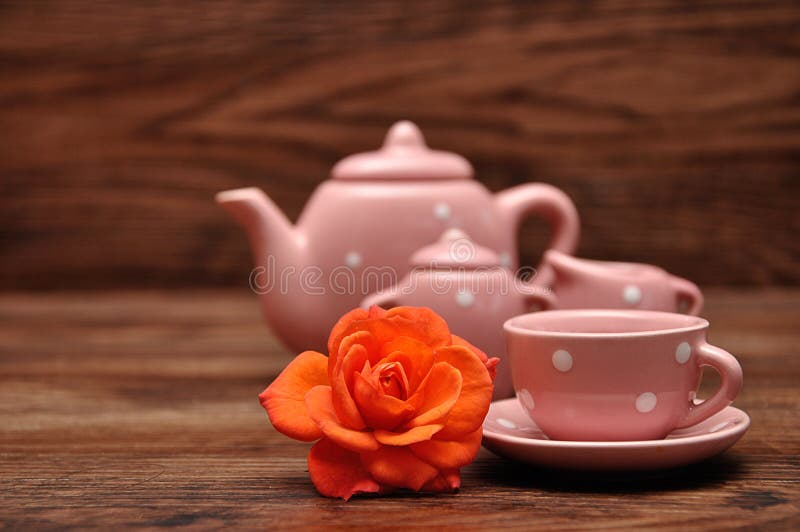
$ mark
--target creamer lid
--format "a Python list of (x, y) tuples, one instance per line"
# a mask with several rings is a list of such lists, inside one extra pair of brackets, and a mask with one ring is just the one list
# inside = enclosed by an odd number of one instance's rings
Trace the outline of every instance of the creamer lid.
[(480, 267), (491, 267), (501, 265), (498, 255), (491, 249), (478, 245), (462, 230), (453, 228), (446, 230), (436, 243), (423, 247), (413, 254), (410, 262), (411, 266), (435, 268), (457, 268), (472, 269)]
[(471, 178), (474, 172), (470, 163), (460, 155), (449, 152), (429, 149), (421, 132), (415, 124), (409, 121), (401, 121), (394, 124), (388, 132), (382, 146), (379, 150), (354, 154), (343, 159), (334, 166), (331, 173), (333, 179), (370, 180), (408, 180), (431, 179), (458, 179)]

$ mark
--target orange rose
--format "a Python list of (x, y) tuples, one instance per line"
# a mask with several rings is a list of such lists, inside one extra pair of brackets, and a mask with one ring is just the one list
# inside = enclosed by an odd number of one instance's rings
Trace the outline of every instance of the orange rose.
[(473, 461), (480, 447), (483, 421), (490, 405), (496, 358), (488, 359), (484, 353), (450, 332), (444, 320), (428, 308), (398, 307), (387, 311), (373, 306), (370, 310), (356, 309), (343, 316), (331, 331), (328, 344), (329, 357), (310, 350), (299, 354), (259, 397), (275, 429), (290, 437), (304, 441), (319, 440), (309, 452), (308, 465), (312, 481), (322, 495), (347, 499), (357, 493), (383, 493), (398, 487), (437, 492), (456, 490), (460, 485), (459, 468)]

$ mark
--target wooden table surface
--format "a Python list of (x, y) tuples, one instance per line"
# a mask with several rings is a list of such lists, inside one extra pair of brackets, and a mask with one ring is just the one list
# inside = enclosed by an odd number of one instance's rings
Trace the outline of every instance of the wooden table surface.
[(460, 528), (620, 529), (659, 525), (674, 528), (730, 529), (738, 527), (780, 529), (800, 528), (800, 451), (798, 413), (800, 291), (709, 291), (706, 315), (712, 322), (710, 340), (740, 356), (746, 383), (736, 405), (750, 413), (753, 425), (741, 441), (724, 455), (693, 467), (652, 473), (597, 475), (548, 471), (513, 463), (482, 450), (473, 464), (464, 469), (461, 492), (447, 495), (402, 494), (380, 499), (328, 500), (317, 495), (305, 471), (308, 445), (290, 440), (272, 429), (255, 397), (292, 357), (277, 345), (259, 319), (256, 299), (242, 291), (0, 295), (0, 528), (25, 529), (66, 525), (81, 527), (212, 527), (385, 526), (419, 525)]

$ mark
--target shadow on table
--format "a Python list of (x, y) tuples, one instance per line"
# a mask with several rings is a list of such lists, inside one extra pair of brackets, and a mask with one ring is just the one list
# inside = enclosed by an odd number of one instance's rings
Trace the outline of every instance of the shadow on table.
[(549, 491), (559, 491), (585, 493), (626, 493), (657, 492), (712, 487), (721, 485), (742, 475), (745, 467), (741, 459), (730, 453), (720, 455), (700, 463), (678, 468), (650, 471), (614, 472), (593, 472), (552, 469), (537, 467), (506, 459), (487, 452), (476, 460), (468, 474), (479, 482), (491, 485), (521, 488), (533, 488)]

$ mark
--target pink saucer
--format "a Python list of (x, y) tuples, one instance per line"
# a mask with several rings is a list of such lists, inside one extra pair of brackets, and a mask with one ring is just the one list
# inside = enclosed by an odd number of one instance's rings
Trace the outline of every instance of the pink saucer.
[(730, 406), (701, 423), (687, 428), (675, 430), (662, 440), (611, 442), (586, 442), (549, 440), (527, 415), (515, 397), (492, 403), (483, 425), (483, 445), (488, 449), (504, 457), (542, 466), (586, 470), (635, 470), (669, 468), (690, 464), (719, 454), (734, 444), (748, 429), (751, 420), (745, 412)]

